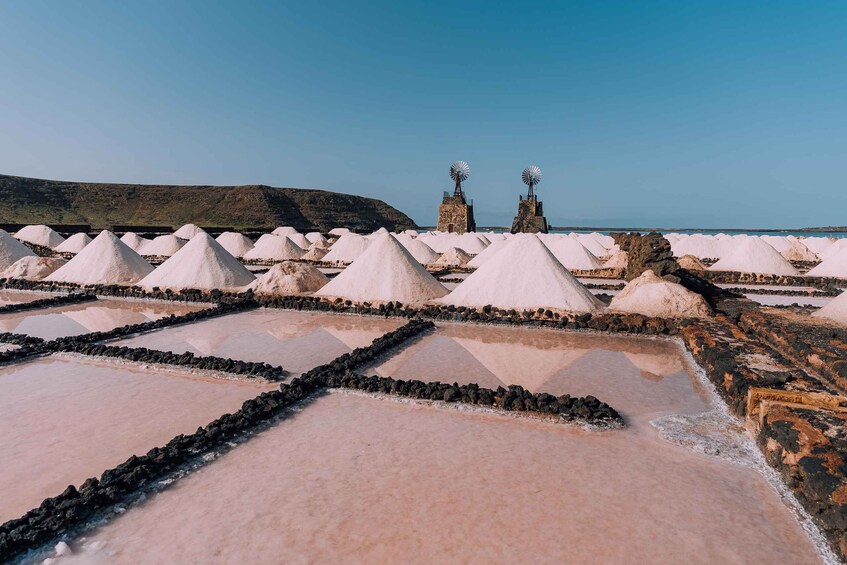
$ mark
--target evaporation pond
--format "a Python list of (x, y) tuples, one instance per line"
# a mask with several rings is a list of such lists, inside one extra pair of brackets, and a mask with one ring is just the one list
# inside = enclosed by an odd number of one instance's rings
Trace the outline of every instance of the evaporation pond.
[(177, 353), (190, 352), (200, 355), (207, 355), (280, 365), (293, 376), (328, 362), (356, 348), (370, 345), (374, 339), (401, 326), (405, 320), (323, 313), (290, 311), (274, 309), (258, 309), (223, 316), (195, 323), (163, 329), (115, 342), (116, 344), (170, 351)]
[(112, 520), (70, 542), (74, 555), (60, 559), (60, 563), (167, 563), (444, 562), (649, 563), (816, 563), (815, 548), (778, 496), (753, 469), (651, 439), (631, 429), (597, 432), (549, 422), (400, 402), (351, 394), (335, 393), (318, 397), (299, 411)]
[(244, 401), (279, 385), (199, 377), (175, 371), (162, 372), (134, 365), (61, 356), (51, 357), (0, 367), (0, 523), (19, 516), (40, 504), (44, 498), (60, 494), (69, 484), (79, 486), (83, 481), (119, 464), (134, 454), (143, 454), (155, 447), (163, 445), (179, 433), (191, 433), (225, 413), (237, 410)]
[(180, 315), (210, 307), (205, 304), (192, 304), (173, 302), (106, 299), (97, 300), (42, 309), (0, 314), (0, 332), (13, 332), (42, 338), (47, 340), (99, 331), (108, 331), (126, 325), (142, 323), (171, 315)]
[(406, 380), (437, 381), (462, 384), (477, 383), (482, 387), (495, 389), (499, 386), (519, 385), (530, 391), (577, 396), (593, 395), (613, 406), (627, 418), (638, 416), (639, 421), (670, 413), (694, 413), (702, 411), (706, 402), (706, 394), (683, 357), (681, 346), (670, 341), (626, 336), (601, 335), (558, 330), (484, 326), (452, 323), (438, 323), (436, 330), (362, 372)]
[(52, 298), (60, 295), (46, 292), (28, 291), (6, 290), (0, 290), (0, 306), (15, 304), (19, 304), (31, 302), (37, 300)]

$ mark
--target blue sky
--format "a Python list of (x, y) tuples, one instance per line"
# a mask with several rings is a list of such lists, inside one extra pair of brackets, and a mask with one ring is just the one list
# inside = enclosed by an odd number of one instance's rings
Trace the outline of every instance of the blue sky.
[(409, 2), (125, 2), (12, 0), (0, 3), (0, 173), (69, 180), (194, 184), (261, 184), (327, 189), (376, 197), (402, 209), (422, 225), (434, 224), (441, 191), (452, 188), (447, 169), (456, 158), (469, 161), (472, 175), (466, 185), (481, 225), (510, 224), (522, 185), (519, 172), (533, 162), (545, 173), (538, 191), (553, 225), (716, 227), (798, 227), (847, 223), (847, 2), (782, 1), (473, 3)]

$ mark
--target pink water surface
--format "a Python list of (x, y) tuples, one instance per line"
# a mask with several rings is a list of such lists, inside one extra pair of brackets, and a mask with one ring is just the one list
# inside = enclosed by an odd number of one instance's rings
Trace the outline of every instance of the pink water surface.
[(534, 392), (545, 392), (556, 395), (569, 394), (573, 396), (593, 395), (610, 404), (626, 416), (630, 413), (644, 414), (644, 420), (663, 414), (700, 412), (705, 408), (706, 394), (682, 359), (680, 345), (662, 340), (535, 329), (440, 323), (434, 332), (363, 372), (407, 380), (437, 381), (462, 384), (475, 383), (488, 388), (516, 384)]
[(667, 444), (643, 427), (601, 433), (537, 421), (337, 394), (323, 396), (295, 415), (70, 545), (75, 554), (61, 563), (304, 563), (308, 562), (451, 563), (815, 563), (815, 549), (787, 509), (755, 470)]
[(15, 304), (25, 303), (53, 297), (58, 295), (44, 292), (14, 291), (16, 290), (0, 290), (0, 306)]
[(208, 305), (164, 302), (106, 299), (45, 309), (24, 311), (15, 313), (0, 314), (0, 332), (14, 332), (49, 339), (72, 336), (97, 331), (108, 331), (121, 326), (140, 323), (161, 318), (172, 314), (179, 315), (209, 307)]
[(248, 361), (262, 361), (281, 366), (294, 376), (331, 360), (356, 348), (370, 345), (373, 340), (403, 324), (404, 320), (270, 309), (260, 309), (216, 318), (193, 324), (164, 329), (125, 339), (114, 343), (135, 347), (145, 347), (181, 353), (189, 351), (201, 355), (212, 355)]
[(50, 357), (0, 368), (0, 523), (19, 516), (39, 504), (44, 498), (59, 494), (70, 484), (79, 485), (86, 479), (122, 462), (133, 454), (142, 454), (182, 433), (190, 433), (224, 413), (236, 410), (246, 400), (276, 385), (202, 378), (179, 373), (161, 373), (132, 366), (56, 357)]

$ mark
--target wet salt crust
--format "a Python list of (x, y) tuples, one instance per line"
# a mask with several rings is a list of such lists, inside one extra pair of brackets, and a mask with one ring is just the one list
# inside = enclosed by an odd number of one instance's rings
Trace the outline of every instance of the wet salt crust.
[(0, 332), (11, 332), (49, 339), (79, 335), (96, 331), (106, 331), (126, 325), (140, 323), (161, 318), (172, 314), (179, 315), (205, 308), (209, 305), (164, 302), (160, 301), (144, 301), (100, 299), (96, 301), (45, 309), (32, 310), (15, 313), (0, 314)]
[(124, 345), (132, 347), (144, 347), (177, 353), (192, 352), (198, 355), (209, 355), (246, 361), (265, 362), (281, 366), (293, 376), (325, 363), (356, 348), (370, 345), (374, 339), (403, 325), (405, 320), (320, 313), (288, 311), (272, 309), (258, 309), (186, 325), (169, 328), (110, 343), (110, 345)]
[(653, 429), (637, 427), (598, 433), (541, 422), (383, 401), (360, 396), (333, 394), (317, 398), (306, 408), (70, 545), (75, 553), (61, 562), (323, 562), (339, 560), (369, 562), (534, 562), (815, 563), (817, 559), (811, 543), (775, 493), (754, 470), (664, 442)]
[(144, 453), (181, 433), (189, 433), (225, 412), (236, 410), (243, 401), (271, 388), (273, 384), (224, 381), (181, 374), (171, 370), (164, 374), (145, 368), (101, 363), (89, 360), (48, 357), (43, 359), (0, 367), (0, 522), (17, 517), (39, 504), (44, 498), (61, 492), (70, 484), (79, 485), (85, 480), (119, 464), (135, 453)]

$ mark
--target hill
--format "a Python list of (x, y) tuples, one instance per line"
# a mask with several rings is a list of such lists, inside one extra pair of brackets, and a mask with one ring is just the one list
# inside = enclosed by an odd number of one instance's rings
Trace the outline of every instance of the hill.
[(113, 225), (162, 225), (179, 226), (189, 222), (208, 227), (221, 226), (239, 228), (270, 228), (288, 224), (302, 231), (313, 230), (326, 231), (335, 227), (346, 227), (358, 230), (374, 230), (384, 226), (390, 230), (415, 229), (415, 223), (406, 215), (380, 200), (320, 190), (272, 187), (263, 185), (225, 186), (195, 186), (116, 184), (57, 181), (0, 175), (0, 223), (89, 224), (94, 228), (106, 228)]

